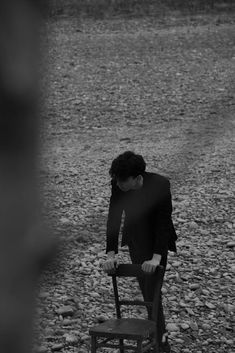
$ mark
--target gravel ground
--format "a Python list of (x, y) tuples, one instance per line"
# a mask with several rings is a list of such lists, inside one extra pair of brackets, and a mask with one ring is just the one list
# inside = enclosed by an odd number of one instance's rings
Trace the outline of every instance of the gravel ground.
[[(85, 21), (63, 18), (48, 24), (49, 41), (48, 92), (46, 101), (43, 164), (45, 180), (45, 195), (49, 205), (49, 218), (55, 223), (61, 239), (61, 254), (57, 264), (43, 274), (39, 297), (39, 311), (40, 352), (60, 351), (65, 353), (80, 352), (89, 352), (89, 328), (99, 320), (115, 315), (110, 280), (103, 274), (100, 265), (104, 259), (106, 217), (110, 192), (108, 170), (112, 159), (119, 153), (128, 149), (141, 153), (147, 161), (147, 169), (167, 175), (171, 181), (174, 209), (173, 218), (178, 234), (178, 255), (170, 254), (169, 262), (163, 289), (164, 303), (172, 347), (176, 353), (215, 353), (234, 353), (234, 342), (232, 328), (235, 310), (233, 292), (235, 265), (233, 261), (235, 219), (232, 207), (234, 194), (233, 132), (235, 55), (234, 50), (234, 18), (231, 14), (226, 19), (200, 17), (192, 23), (186, 20), (176, 24), (171, 18), (167, 25), (144, 19), (135, 20)], [(124, 295), (139, 295), (138, 289), (122, 285)], [(128, 253), (123, 248), (120, 252), (120, 261), (128, 261)]]

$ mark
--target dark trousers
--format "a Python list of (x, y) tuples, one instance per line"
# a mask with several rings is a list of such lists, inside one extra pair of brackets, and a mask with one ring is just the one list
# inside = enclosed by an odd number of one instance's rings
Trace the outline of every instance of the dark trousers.
[[(139, 284), (144, 300), (145, 301), (153, 301), (155, 284), (155, 278), (152, 276), (149, 277), (147, 276), (139, 278), (138, 279)], [(159, 342), (162, 342), (162, 337), (166, 330), (165, 320), (162, 302), (162, 295), (160, 298), (158, 312), (157, 326), (158, 338)], [(139, 254), (138, 252), (135, 248), (134, 244), (130, 244), (129, 247), (129, 251), (132, 263), (137, 264), (142, 264), (144, 261), (152, 259), (152, 255), (148, 256), (148, 254), (143, 254), (145, 253)], [(166, 268), (167, 262), (167, 255), (163, 257), (162, 256), (161, 262), (160, 264)], [(151, 310), (148, 310), (148, 317), (150, 320), (151, 316)]]

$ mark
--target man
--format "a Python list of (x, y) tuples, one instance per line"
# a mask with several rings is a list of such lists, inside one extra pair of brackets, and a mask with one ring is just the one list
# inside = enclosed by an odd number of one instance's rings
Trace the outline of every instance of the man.
[[(142, 264), (142, 270), (148, 273), (153, 273), (158, 265), (162, 265), (166, 267), (168, 250), (176, 252), (176, 247), (175, 242), (177, 238), (171, 217), (172, 209), (170, 186), (169, 180), (158, 174), (145, 172), (146, 164), (142, 156), (134, 153), (130, 151), (126, 151), (113, 160), (109, 173), (112, 179), (111, 183), (112, 187), (107, 224), (107, 240), (106, 247), (107, 259), (103, 265), (104, 271), (110, 271), (114, 269), (117, 261), (116, 256), (118, 252), (118, 239), (123, 211), (125, 215), (123, 228), (122, 246), (127, 245), (129, 249), (130, 256), (133, 263)], [(159, 318), (157, 323), (159, 336), (158, 338), (163, 352), (170, 352), (170, 347), (168, 342), (162, 305), (162, 301), (160, 301)], [(139, 284), (145, 301), (150, 301), (153, 299), (154, 284), (152, 279), (147, 278), (144, 280), (139, 280)]]

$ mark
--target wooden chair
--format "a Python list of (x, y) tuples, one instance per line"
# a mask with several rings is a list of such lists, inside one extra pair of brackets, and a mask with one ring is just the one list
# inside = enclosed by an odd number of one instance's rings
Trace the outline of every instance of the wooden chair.
[[(140, 353), (145, 352), (150, 352), (159, 353), (159, 346), (156, 321), (157, 321), (159, 304), (161, 289), (164, 273), (164, 268), (161, 266), (157, 267), (155, 273), (150, 275), (143, 272), (140, 265), (130, 264), (120, 264), (114, 273), (108, 275), (113, 277), (112, 278), (115, 300), (116, 312), (117, 318), (108, 320), (90, 329), (89, 333), (91, 336), (91, 353), (96, 353), (99, 347), (119, 348), (120, 352), (121, 353), (128, 351), (136, 352)], [(143, 276), (156, 276), (156, 282), (153, 302), (148, 302), (136, 300), (120, 300), (118, 290), (117, 281), (117, 277), (140, 277)], [(121, 305), (130, 305), (150, 307), (152, 311), (152, 315), (151, 319), (135, 318), (121, 318)], [(128, 340), (131, 344), (124, 342), (124, 340)]]

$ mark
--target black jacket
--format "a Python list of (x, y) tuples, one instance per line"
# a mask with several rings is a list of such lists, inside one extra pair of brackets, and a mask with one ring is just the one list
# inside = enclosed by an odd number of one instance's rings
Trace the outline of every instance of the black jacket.
[(175, 242), (177, 237), (171, 217), (172, 209), (170, 186), (169, 180), (158, 174), (146, 172), (143, 175), (143, 185), (141, 189), (125, 192), (121, 191), (114, 180), (111, 181), (112, 189), (107, 224), (107, 234), (106, 252), (113, 251), (118, 252), (118, 239), (123, 211), (125, 213), (122, 242), (122, 246), (134, 243), (141, 251), (153, 254), (154, 253), (161, 254), (162, 256), (166, 255), (168, 250), (177, 252)]

